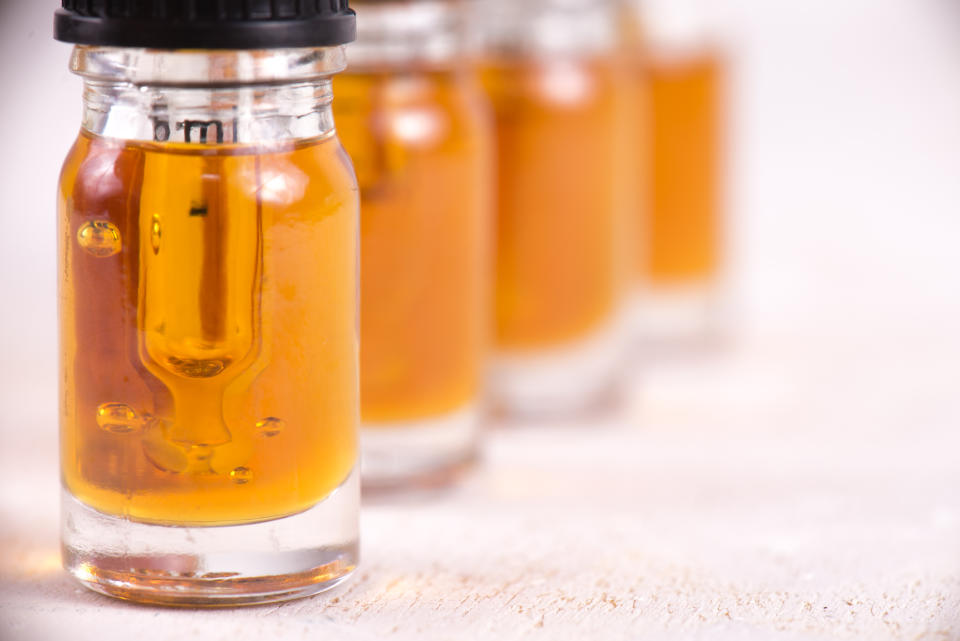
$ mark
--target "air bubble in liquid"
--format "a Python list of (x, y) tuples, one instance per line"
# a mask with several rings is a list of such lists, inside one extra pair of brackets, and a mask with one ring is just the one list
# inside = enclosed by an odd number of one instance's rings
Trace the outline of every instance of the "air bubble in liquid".
[(150, 240), (152, 249), (154, 254), (158, 253), (160, 249), (161, 231), (160, 219), (159, 214), (153, 214), (151, 222), (150, 233)]
[(226, 366), (230, 363), (230, 359), (183, 359), (171, 356), (166, 360), (172, 367), (173, 371), (182, 376), (190, 378), (207, 378), (215, 376), (224, 370)]
[(235, 468), (230, 472), (230, 476), (233, 481), (238, 484), (244, 484), (249, 482), (252, 478), (252, 472), (248, 467), (240, 466)]
[(99, 427), (107, 431), (120, 434), (130, 433), (141, 429), (144, 422), (134, 409), (128, 405), (120, 403), (104, 403), (99, 405), (96, 411), (96, 420)]
[(81, 247), (89, 253), (98, 257), (107, 257), (119, 253), (122, 246), (121, 237), (118, 227), (110, 222), (102, 220), (87, 221), (78, 229), (77, 238)]
[(255, 426), (258, 433), (266, 437), (270, 437), (275, 436), (283, 430), (285, 426), (285, 422), (281, 419), (274, 417), (267, 417), (256, 422)]

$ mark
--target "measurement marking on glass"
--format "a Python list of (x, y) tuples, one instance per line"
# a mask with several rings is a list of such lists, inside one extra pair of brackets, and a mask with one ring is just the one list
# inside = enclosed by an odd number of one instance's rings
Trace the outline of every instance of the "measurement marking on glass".
[[(199, 130), (199, 138), (198, 142), (202, 144), (208, 142), (208, 132), (211, 127), (215, 127), (216, 143), (224, 143), (224, 125), (222, 120), (194, 120), (186, 119), (176, 123), (176, 130), (184, 132), (184, 141), (188, 143), (193, 142), (193, 134), (195, 130)], [(238, 126), (237, 117), (230, 123), (232, 132), (232, 142), (236, 143), (238, 140)], [(159, 131), (157, 125), (155, 125), (155, 135), (159, 135), (165, 132)]]

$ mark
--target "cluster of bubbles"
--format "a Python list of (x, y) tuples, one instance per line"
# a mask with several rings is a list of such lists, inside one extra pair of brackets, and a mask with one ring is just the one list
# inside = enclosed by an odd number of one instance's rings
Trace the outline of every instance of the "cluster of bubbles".
[[(101, 429), (116, 434), (129, 434), (135, 432), (142, 432), (142, 443), (144, 454), (149, 461), (161, 470), (180, 473), (192, 466), (209, 467), (209, 462), (214, 453), (214, 448), (206, 445), (196, 445), (182, 447), (170, 442), (166, 437), (166, 425), (163, 420), (146, 413), (142, 415), (129, 405), (122, 403), (108, 402), (98, 406), (96, 412), (96, 422)], [(282, 419), (270, 416), (255, 422), (255, 428), (258, 435), (269, 438), (277, 436), (284, 430), (285, 423)], [(252, 471), (247, 466), (238, 466), (229, 472), (230, 479), (237, 484), (245, 484), (251, 481), (253, 477)]]
[[(109, 402), (98, 406), (96, 412), (96, 422), (101, 429), (114, 434), (129, 434), (142, 431), (141, 440), (144, 454), (149, 461), (161, 470), (179, 473), (191, 467), (198, 469), (210, 469), (210, 461), (214, 454), (214, 447), (206, 445), (178, 446), (166, 438), (167, 425), (164, 420), (147, 413), (141, 414), (128, 404)], [(119, 228), (114, 223), (104, 220), (91, 220), (81, 225), (77, 232), (78, 243), (88, 253), (96, 257), (108, 257), (118, 254), (122, 248), (122, 240)], [(211, 359), (202, 360), (170, 358), (169, 365), (178, 373), (189, 378), (204, 378), (217, 375), (228, 365), (230, 361)], [(282, 419), (270, 416), (255, 422), (256, 433), (267, 438), (278, 436), (286, 426)], [(159, 215), (153, 214), (149, 230), (150, 244), (154, 254), (160, 250), (161, 228)], [(228, 473), (231, 480), (238, 485), (248, 484), (254, 475), (248, 466), (237, 466)]]

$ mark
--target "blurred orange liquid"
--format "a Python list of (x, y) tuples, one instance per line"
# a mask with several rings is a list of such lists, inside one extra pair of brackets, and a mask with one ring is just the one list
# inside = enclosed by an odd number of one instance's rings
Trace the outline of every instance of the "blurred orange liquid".
[(354, 162), (361, 191), (361, 415), (366, 424), (380, 425), (440, 415), (460, 409), (478, 397), (487, 340), (490, 274), (491, 157), (488, 116), (477, 81), (470, 74), (447, 71), (348, 71), (334, 79), (334, 110), (339, 136)]
[(647, 89), (651, 122), (640, 144), (651, 153), (645, 169), (651, 173), (640, 241), (644, 251), (639, 252), (641, 276), (649, 283), (655, 285), (706, 281), (716, 274), (719, 262), (720, 222), (719, 165), (720, 141), (719, 86), (721, 78), (721, 62), (715, 55), (706, 55), (677, 61), (653, 59), (649, 61), (643, 81)]
[(615, 60), (490, 63), (483, 67), (483, 81), (495, 109), (498, 159), (498, 218), (495, 313), (496, 339), (499, 347), (518, 350), (556, 346), (582, 339), (605, 324), (612, 317), (621, 289), (619, 249), (621, 245), (622, 195), (615, 179), (616, 159), (621, 150), (617, 144), (620, 68)]

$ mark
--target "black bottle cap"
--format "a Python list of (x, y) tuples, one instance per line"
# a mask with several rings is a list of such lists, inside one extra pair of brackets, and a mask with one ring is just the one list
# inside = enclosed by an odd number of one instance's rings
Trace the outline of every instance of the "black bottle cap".
[(57, 10), (54, 17), (54, 36), (57, 40), (78, 44), (165, 49), (260, 49), (328, 46), (345, 44), (355, 39), (355, 13), (348, 7), (349, 0), (62, 0), (62, 8)]

